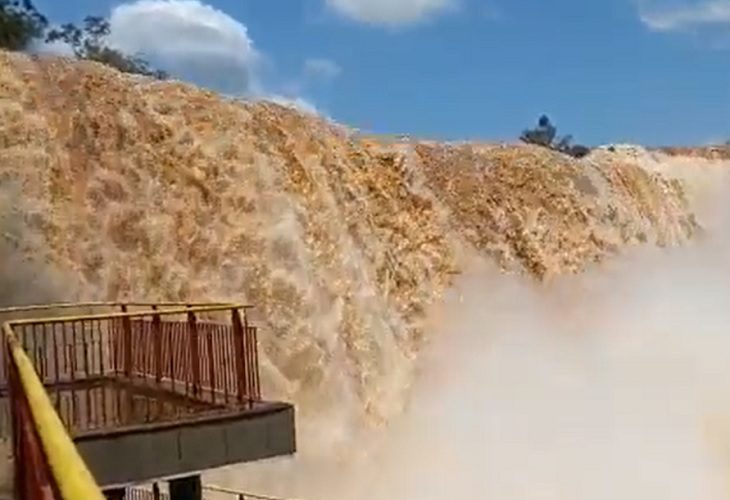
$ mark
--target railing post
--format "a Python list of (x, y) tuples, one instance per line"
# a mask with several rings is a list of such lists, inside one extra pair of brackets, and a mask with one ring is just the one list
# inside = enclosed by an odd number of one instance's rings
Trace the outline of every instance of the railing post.
[[(161, 318), (159, 314), (154, 314), (152, 321), (152, 328), (155, 363), (155, 377), (158, 384), (161, 382), (162, 376), (162, 337)], [(152, 309), (157, 312), (157, 306), (153, 304)]]
[(253, 365), (251, 343), (251, 333), (249, 329), (246, 311), (245, 308), (241, 313), (243, 320), (244, 344), (244, 355), (246, 370), (246, 392), (249, 403), (253, 398), (254, 391), (253, 382)]
[[(0, 385), (4, 390), (8, 390), (9, 386), (8, 367), (8, 360), (6, 342), (3, 337), (0, 341), (0, 346), (2, 365), (2, 381)], [(4, 337), (4, 332), (2, 332), (2, 328), (0, 325), (0, 336)]]
[(197, 320), (194, 312), (190, 311), (188, 313), (188, 323), (190, 343), (190, 347), (193, 383), (193, 391), (195, 395), (200, 391), (200, 362), (198, 336)]
[(246, 390), (245, 375), (246, 371), (245, 360), (244, 331), (240, 315), (240, 311), (235, 307), (232, 311), (232, 322), (234, 346), (234, 352), (238, 393), (238, 399), (239, 403), (243, 403)]
[[(130, 317), (122, 317), (123, 333), (123, 340), (124, 362), (124, 373), (127, 377), (131, 377), (132, 373), (132, 331)], [(126, 305), (122, 305), (120, 310), (124, 313), (128, 312)]]
[(257, 401), (261, 399), (260, 387), (258, 351), (257, 328), (255, 327), (250, 327), (248, 323), (248, 314), (245, 308), (243, 312), (245, 330), (249, 343), (250, 358), (249, 368), (252, 381), (252, 391), (249, 396), (252, 401), (255, 400)]
[(207, 356), (209, 385), (211, 396), (211, 401), (214, 405), (216, 401), (216, 389), (217, 391), (216, 382), (216, 358), (214, 352), (214, 339), (215, 331), (208, 330), (206, 333), (207, 349)]

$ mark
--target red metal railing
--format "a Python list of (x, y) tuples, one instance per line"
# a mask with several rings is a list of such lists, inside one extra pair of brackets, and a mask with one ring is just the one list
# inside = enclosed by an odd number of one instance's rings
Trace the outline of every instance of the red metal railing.
[(257, 339), (257, 329), (241, 321), (238, 311), (233, 311), (230, 324), (214, 322), (200, 322), (192, 311), (185, 322), (161, 320), (160, 315), (154, 315), (150, 318), (134, 319), (121, 318), (113, 323), (111, 339), (112, 369), (115, 374), (130, 377), (140, 377), (159, 386), (165, 384), (171, 390), (206, 402), (227, 404), (233, 401), (240, 403), (252, 403), (260, 400), (261, 396), (258, 368)]
[(204, 412), (253, 406), (261, 400), (257, 347), (257, 329), (248, 324), (244, 306), (222, 305), (169, 308), (150, 306), (144, 310), (126, 312), (129, 306), (121, 305), (122, 313), (15, 321), (12, 327), (36, 370), (64, 424), (73, 434), (181, 419)]
[(126, 488), (125, 496), (125, 500), (170, 500), (169, 493), (161, 492), (156, 484), (152, 489), (147, 489), (136, 487), (130, 487)]
[[(116, 313), (137, 313), (147, 311), (168, 311), (185, 307), (197, 310), (213, 307), (231, 307), (231, 304), (212, 304), (193, 303), (189, 304), (169, 302), (157, 303), (134, 303), (89, 302), (85, 303), (65, 303), (4, 308), (0, 308), (0, 320), (21, 323), (24, 317), (30, 316), (35, 318), (62, 317), (76, 319), (75, 324), (66, 328), (75, 328), (79, 330), (63, 332), (64, 336), (73, 337), (73, 342), (66, 340), (67, 346), (73, 343), (80, 349), (85, 343), (92, 358), (87, 363), (91, 365), (98, 362), (97, 353), (103, 314), (112, 315)], [(24, 349), (34, 360), (37, 367), (48, 374), (56, 354), (60, 359), (69, 358), (69, 353), (60, 352), (61, 348), (48, 338), (52, 328), (61, 328), (57, 325), (53, 326), (37, 324), (33, 325), (16, 326), (15, 330), (24, 329), (22, 341)], [(0, 361), (0, 395), (7, 391), (6, 371), (4, 367), (5, 357), (1, 356)], [(236, 306), (245, 311), (249, 306)], [(37, 363), (39, 357), (43, 357), (42, 364)], [(97, 318), (95, 322), (84, 318)], [(0, 351), (6, 347), (0, 343)]]

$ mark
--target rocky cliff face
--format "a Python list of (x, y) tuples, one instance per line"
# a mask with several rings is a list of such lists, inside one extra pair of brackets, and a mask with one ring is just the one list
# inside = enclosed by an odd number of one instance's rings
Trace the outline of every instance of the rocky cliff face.
[[(296, 400), (303, 414), (345, 402), (375, 422), (397, 411), (411, 376), (411, 363), (424, 341), (423, 314), (474, 256), (494, 259), (505, 269), (547, 280), (558, 274), (578, 272), (632, 244), (677, 245), (692, 237), (698, 228), (682, 183), (624, 152), (600, 152), (580, 161), (534, 147), (408, 143), (383, 144), (357, 139), (342, 127), (272, 104), (235, 102), (187, 85), (127, 77), (100, 65), (0, 53), (0, 170), (4, 301), (61, 299), (234, 300), (255, 304), (261, 326), (265, 389), (268, 394)], [(670, 156), (654, 153), (658, 165)]]

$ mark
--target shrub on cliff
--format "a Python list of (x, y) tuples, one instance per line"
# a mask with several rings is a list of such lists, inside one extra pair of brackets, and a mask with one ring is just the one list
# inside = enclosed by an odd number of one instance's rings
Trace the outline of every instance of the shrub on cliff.
[(523, 132), (520, 138), (523, 142), (539, 145), (545, 147), (551, 147), (556, 136), (557, 128), (553, 126), (547, 116), (545, 114), (539, 118), (537, 127), (533, 129), (528, 129)]
[(538, 145), (578, 158), (586, 156), (591, 151), (588, 147), (580, 145), (574, 145), (573, 140), (571, 135), (564, 136), (558, 139), (556, 127), (551, 123), (549, 117), (543, 115), (539, 118), (537, 127), (523, 131), (519, 139), (526, 143)]
[(79, 59), (91, 60), (108, 65), (126, 73), (139, 74), (163, 79), (168, 76), (162, 71), (152, 69), (147, 61), (139, 57), (125, 54), (106, 45), (105, 40), (110, 32), (110, 27), (107, 19), (88, 15), (84, 20), (83, 28), (80, 28), (73, 24), (64, 24), (59, 28), (51, 30), (47, 35), (46, 41), (51, 42), (61, 41), (68, 45)]

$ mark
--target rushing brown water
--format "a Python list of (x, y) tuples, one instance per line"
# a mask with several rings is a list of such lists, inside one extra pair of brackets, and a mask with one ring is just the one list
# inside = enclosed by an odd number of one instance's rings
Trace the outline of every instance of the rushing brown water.
[(323, 420), (311, 432), (314, 437), (295, 459), (209, 473), (209, 481), (308, 498), (359, 500), (369, 498), (428, 499), (470, 498), (539, 499), (720, 499), (728, 497), (730, 461), (730, 340), (730, 285), (727, 280), (730, 245), (729, 188), (726, 165), (713, 170), (694, 163), (694, 173), (686, 185), (697, 201), (698, 218), (704, 229), (703, 236), (679, 248), (636, 248), (577, 275), (557, 277), (548, 284), (499, 272), (488, 262), (477, 263), (463, 274), (441, 302), (431, 307), (426, 329), (430, 341), (417, 362), (417, 374), (403, 414), (377, 433), (347, 435), (351, 447), (345, 459), (333, 459), (330, 438), (340, 430), (337, 418)]
[[(680, 390), (676, 404), (643, 409), (642, 389), (669, 392), (668, 386), (641, 382), (666, 373), (623, 372), (630, 361), (617, 346), (634, 337), (670, 371), (676, 352), (652, 346), (668, 333), (640, 322), (688, 312), (661, 294), (674, 294), (677, 267), (709, 266), (707, 275), (719, 277), (722, 269), (694, 243), (672, 254), (678, 244), (722, 240), (722, 225), (707, 201), (721, 198), (727, 166), (720, 157), (676, 156), (634, 148), (597, 152), (579, 162), (535, 147), (428, 143), (383, 144), (359, 138), (344, 127), (273, 105), (234, 102), (186, 85), (129, 78), (97, 65), (0, 53), (0, 242), (4, 303), (60, 299), (233, 300), (255, 303), (262, 328), (263, 382), (269, 396), (293, 400), (299, 407), (300, 453), (296, 460), (268, 464), (267, 469), (222, 471), (210, 479), (292, 495), (399, 498), (496, 495), (505, 498), (601, 498), (609, 492), (636, 497), (717, 498), (698, 457), (708, 457), (686, 420), (669, 421), (679, 431), (676, 448), (629, 446), (653, 428), (655, 444), (674, 434), (658, 424), (662, 408), (708, 413)], [(678, 477), (683, 463), (696, 485), (709, 485), (704, 497), (694, 487), (661, 489), (659, 477)], [(449, 298), (460, 289), (464, 302)], [(640, 475), (644, 463), (654, 473)]]

